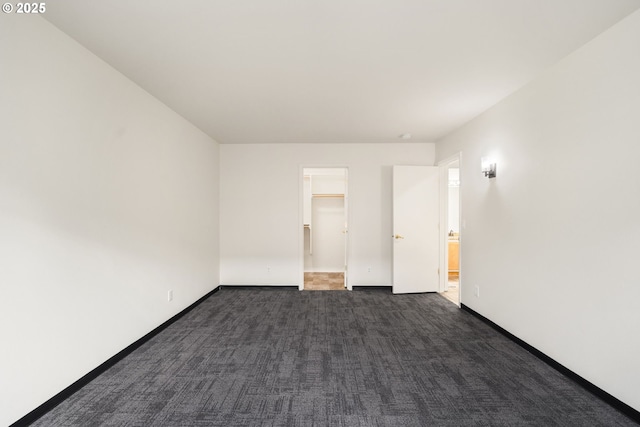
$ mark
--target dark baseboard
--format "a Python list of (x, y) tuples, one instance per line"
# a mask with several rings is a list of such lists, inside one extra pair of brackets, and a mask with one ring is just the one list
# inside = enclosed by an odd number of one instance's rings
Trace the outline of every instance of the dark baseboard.
[(379, 291), (392, 292), (392, 286), (366, 286), (368, 285), (362, 286), (355, 285), (351, 287), (353, 291)]
[(111, 367), (162, 331), (179, 319), (219, 290), (219, 286), (214, 289), (183, 310), (116, 354), (69, 386), (35, 409), (11, 425), (10, 427), (16, 427), (27, 426), (43, 416), (90, 382)]
[(461, 303), (461, 309), (471, 314), (490, 326), (494, 329), (546, 363), (553, 368), (574, 381), (599, 398), (620, 411), (636, 422), (640, 424), (640, 412), (603, 390), (566, 367), (511, 333), (487, 318), (465, 305)]
[(296, 285), (220, 285), (220, 288), (232, 289), (255, 290), (299, 290), (299, 287)]

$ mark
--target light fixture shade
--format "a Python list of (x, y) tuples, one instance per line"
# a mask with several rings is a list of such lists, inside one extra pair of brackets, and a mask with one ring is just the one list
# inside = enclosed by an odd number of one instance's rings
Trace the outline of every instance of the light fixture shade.
[(496, 162), (493, 158), (489, 157), (482, 157), (481, 160), (481, 171), (485, 176), (486, 177), (491, 178), (495, 178), (496, 176), (496, 171), (497, 167)]

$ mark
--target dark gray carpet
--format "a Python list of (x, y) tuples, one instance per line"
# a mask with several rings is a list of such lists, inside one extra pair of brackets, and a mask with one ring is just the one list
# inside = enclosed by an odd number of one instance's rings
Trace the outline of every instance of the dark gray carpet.
[(436, 294), (393, 295), (387, 290), (300, 292), (296, 290), (224, 288), (33, 424), (40, 426), (455, 426), (625, 426), (637, 424), (470, 315)]

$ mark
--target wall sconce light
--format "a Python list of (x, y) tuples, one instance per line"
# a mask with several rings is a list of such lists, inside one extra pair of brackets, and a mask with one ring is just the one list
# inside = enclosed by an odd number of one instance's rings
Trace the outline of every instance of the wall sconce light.
[(491, 178), (495, 178), (496, 176), (496, 169), (497, 165), (495, 160), (493, 158), (487, 157), (482, 157), (481, 160), (481, 170), (485, 177)]

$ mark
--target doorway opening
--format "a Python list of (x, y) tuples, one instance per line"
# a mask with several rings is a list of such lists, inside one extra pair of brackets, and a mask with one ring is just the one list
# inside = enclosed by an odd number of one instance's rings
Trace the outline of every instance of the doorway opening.
[(440, 223), (446, 225), (441, 230), (441, 264), (440, 269), (443, 273), (440, 277), (440, 294), (460, 307), (461, 300), (460, 259), (461, 222), (460, 195), (460, 153), (439, 163), (441, 180), (441, 195), (440, 202), (441, 208)]
[(347, 265), (347, 254), (348, 182), (347, 168), (341, 167), (305, 167), (302, 171), (303, 188), (302, 193), (302, 210), (303, 272), (302, 289), (309, 290), (344, 290), (348, 288)]

